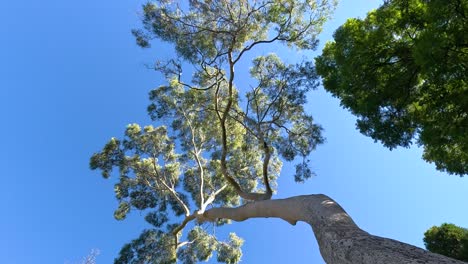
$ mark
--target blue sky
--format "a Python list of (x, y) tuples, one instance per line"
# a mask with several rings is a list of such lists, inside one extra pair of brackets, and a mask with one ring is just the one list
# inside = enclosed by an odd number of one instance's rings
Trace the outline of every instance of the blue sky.
[[(2, 149), (0, 153), (0, 209), (0, 263), (61, 263), (77, 261), (96, 247), (102, 252), (97, 259), (98, 263), (111, 263), (123, 244), (138, 236), (146, 225), (136, 211), (123, 222), (114, 221), (113, 212), (117, 204), (113, 191), (114, 180), (105, 180), (88, 168), (89, 157), (112, 136), (120, 137), (126, 124), (136, 122), (143, 125), (151, 123), (146, 113), (148, 91), (164, 82), (159, 75), (145, 68), (145, 64), (169, 51), (164, 45), (148, 50), (142, 50), (135, 45), (129, 30), (139, 25), (138, 16), (141, 1), (65, 1), (53, 0), (27, 1), (2, 1), (0, 11), (0, 110)], [(311, 92), (308, 108), (324, 128), (327, 141), (312, 156), (311, 161), (317, 176), (303, 184), (294, 184), (290, 166), (284, 167), (276, 198), (302, 194), (325, 193), (339, 202), (361, 227), (371, 233), (423, 247), (422, 239), (424, 231), (431, 226), (449, 222), (468, 227), (468, 212), (466, 208), (468, 180), (436, 171), (434, 166), (423, 162), (419, 148), (389, 150), (358, 133), (355, 128), (355, 118), (339, 106), (339, 102), (321, 89)], [(243, 263), (323, 263), (310, 227), (300, 223), (294, 227), (277, 219), (255, 219), (221, 228), (216, 231), (222, 236), (233, 231), (245, 239)], [(349, 17), (362, 17), (368, 11), (382, 3), (376, 0), (346, 0), (341, 2), (332, 22), (328, 23), (321, 37), (322, 44), (331, 38), (332, 32)], [(312, 57), (316, 53), (299, 55)]]

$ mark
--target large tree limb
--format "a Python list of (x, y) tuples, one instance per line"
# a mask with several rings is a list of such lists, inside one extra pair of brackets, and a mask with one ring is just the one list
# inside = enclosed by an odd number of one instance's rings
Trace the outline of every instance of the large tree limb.
[(214, 208), (206, 211), (197, 217), (199, 221), (214, 221), (219, 218), (224, 218), (236, 221), (242, 221), (252, 218), (264, 218), (273, 217), (282, 219), (294, 225), (298, 220), (308, 223), (312, 228), (319, 245), (321, 254), (325, 261), (330, 264), (393, 264), (412, 263), (441, 264), (462, 264), (463, 262), (429, 252), (417, 247), (391, 239), (374, 236), (360, 229), (340, 205), (326, 195), (318, 194), (292, 197), (285, 199), (268, 200), (252, 202), (236, 208)]
[[(225, 108), (223, 113), (219, 109), (218, 103), (219, 95), (219, 84), (216, 91), (215, 96), (216, 101), (215, 104), (215, 110), (217, 114), (218, 118), (220, 122), (222, 141), (221, 166), (221, 170), (224, 177), (233, 188), (240, 197), (247, 200), (251, 200), (255, 201), (271, 199), (272, 193), (271, 189), (268, 182), (268, 177), (263, 179), (266, 179), (265, 186), (267, 186), (267, 193), (257, 193), (247, 192), (243, 191), (241, 187), (232, 176), (229, 175), (227, 167), (227, 162), (226, 160), (228, 151), (227, 142), (227, 134), (226, 121), (229, 115), (230, 110), (233, 102), (234, 90), (233, 84), (235, 71), (234, 70), (234, 64), (231, 51), (229, 54), (228, 52), (229, 64), (229, 73), (228, 90), (229, 94)], [(269, 162), (269, 157), (265, 160)]]

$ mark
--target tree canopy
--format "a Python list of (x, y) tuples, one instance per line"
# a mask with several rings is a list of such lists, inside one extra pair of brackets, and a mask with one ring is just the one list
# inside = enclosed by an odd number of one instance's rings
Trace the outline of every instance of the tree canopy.
[(468, 27), (468, 0), (391, 0), (385, 2), (381, 7), (368, 13), (365, 19), (348, 19), (334, 34), (334, 41), (327, 43), (321, 56), (316, 59), (317, 72), (322, 77), (325, 89), (341, 100), (341, 104), (358, 117), (357, 126), (361, 133), (381, 142), (390, 149), (400, 146), (407, 147), (414, 142), (424, 147), (423, 159), (434, 162), (437, 168), (452, 174), (463, 175), (468, 173), (468, 64), (468, 35), (465, 31)]
[(429, 251), (447, 256), (453, 258), (464, 261), (468, 261), (468, 229), (457, 226), (453, 224), (444, 223), (440, 226), (434, 226), (427, 230), (424, 234), (424, 242), (426, 247)]
[[(184, 263), (192, 263), (209, 259), (216, 250), (218, 262), (236, 263), (240, 260), (243, 240), (232, 232), (226, 241), (221, 241), (201, 225), (207, 218), (204, 214), (208, 206), (233, 207), (247, 202), (271, 199), (283, 161), (297, 161), (294, 179), (299, 183), (312, 176), (308, 156), (323, 140), (320, 127), (304, 109), (307, 92), (317, 86), (317, 76), (311, 62), (287, 64), (274, 54), (255, 57), (252, 62), (249, 86), (237, 85), (236, 68), (241, 60), (257, 46), (273, 43), (282, 43), (293, 49), (314, 49), (318, 43), (316, 37), (335, 5), (335, 1), (249, 1), (245, 0), (199, 1), (194, 0), (182, 5), (171, 1), (160, 0), (144, 5), (142, 19), (144, 28), (132, 31), (139, 46), (150, 47), (153, 38), (170, 43), (174, 46), (178, 58), (156, 61), (155, 69), (166, 77), (168, 83), (151, 91), (148, 112), (155, 124), (142, 127), (137, 124), (128, 124), (123, 139), (112, 138), (101, 151), (91, 157), (90, 168), (101, 170), (105, 179), (116, 173), (120, 179), (115, 186), (115, 193), (119, 203), (114, 215), (116, 219), (123, 220), (131, 210), (140, 210), (146, 214), (145, 219), (152, 227), (143, 231), (140, 236), (123, 247), (115, 263), (172, 263), (178, 260)], [(188, 67), (192, 79), (186, 79), (182, 74)], [(217, 219), (215, 225), (224, 225), (229, 221)]]

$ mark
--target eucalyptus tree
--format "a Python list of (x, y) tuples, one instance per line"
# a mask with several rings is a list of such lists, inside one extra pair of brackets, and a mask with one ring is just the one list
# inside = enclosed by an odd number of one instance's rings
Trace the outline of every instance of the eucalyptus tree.
[[(148, 111), (155, 124), (142, 127), (136, 123), (127, 126), (123, 139), (112, 138), (101, 151), (93, 155), (90, 162), (91, 169), (100, 169), (105, 179), (113, 173), (120, 175), (115, 187), (115, 194), (120, 203), (114, 214), (116, 219), (123, 220), (132, 209), (146, 213), (145, 219), (153, 227), (143, 231), (140, 237), (123, 246), (114, 263), (191, 263), (208, 260), (215, 251), (219, 262), (236, 263), (241, 260), (243, 240), (233, 232), (225, 242), (204, 229), (201, 223), (212, 222), (217, 225), (229, 224), (230, 220), (241, 221), (256, 217), (278, 217), (294, 225), (298, 221), (305, 221), (311, 225), (318, 240), (323, 258), (330, 263), (394, 263), (404, 259), (433, 259), (431, 263), (450, 263), (446, 259), (402, 243), (372, 236), (358, 228), (341, 207), (326, 195), (307, 195), (278, 200), (271, 199), (283, 161), (297, 162), (294, 179), (300, 183), (312, 176), (307, 157), (323, 140), (320, 127), (304, 109), (307, 91), (317, 86), (317, 78), (311, 61), (288, 65), (275, 54), (253, 57), (249, 78), (235, 74), (240, 62), (260, 46), (274, 43), (283, 44), (296, 50), (316, 48), (317, 34), (335, 6), (334, 1), (251, 1), (243, 0), (199, 1), (193, 0), (181, 6), (174, 2), (161, 0), (143, 6), (143, 29), (132, 31), (141, 47), (149, 47), (153, 38), (171, 43), (175, 49), (177, 58), (157, 62), (154, 67), (166, 77), (167, 83), (151, 91)], [(189, 80), (181, 72), (188, 67), (192, 76)], [(240, 82), (240, 78), (251, 81), (247, 85)]]

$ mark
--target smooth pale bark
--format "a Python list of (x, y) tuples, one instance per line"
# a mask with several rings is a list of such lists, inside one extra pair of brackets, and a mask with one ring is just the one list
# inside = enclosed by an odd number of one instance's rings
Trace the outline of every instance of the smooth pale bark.
[(321, 254), (325, 261), (330, 264), (358, 263), (363, 264), (384, 264), (421, 263), (434, 264), (457, 263), (461, 264), (466, 263), (437, 254), (432, 253), (417, 247), (394, 240), (371, 235), (359, 228), (339, 204), (325, 195), (317, 194), (291, 197), (286, 199), (268, 200), (251, 202), (236, 208), (213, 208), (197, 216), (198, 221), (213, 221), (219, 218), (230, 219), (236, 221), (243, 221), (250, 218), (260, 218), (271, 217), (280, 218), (294, 225), (298, 221), (306, 222), (311, 226), (318, 241)]

